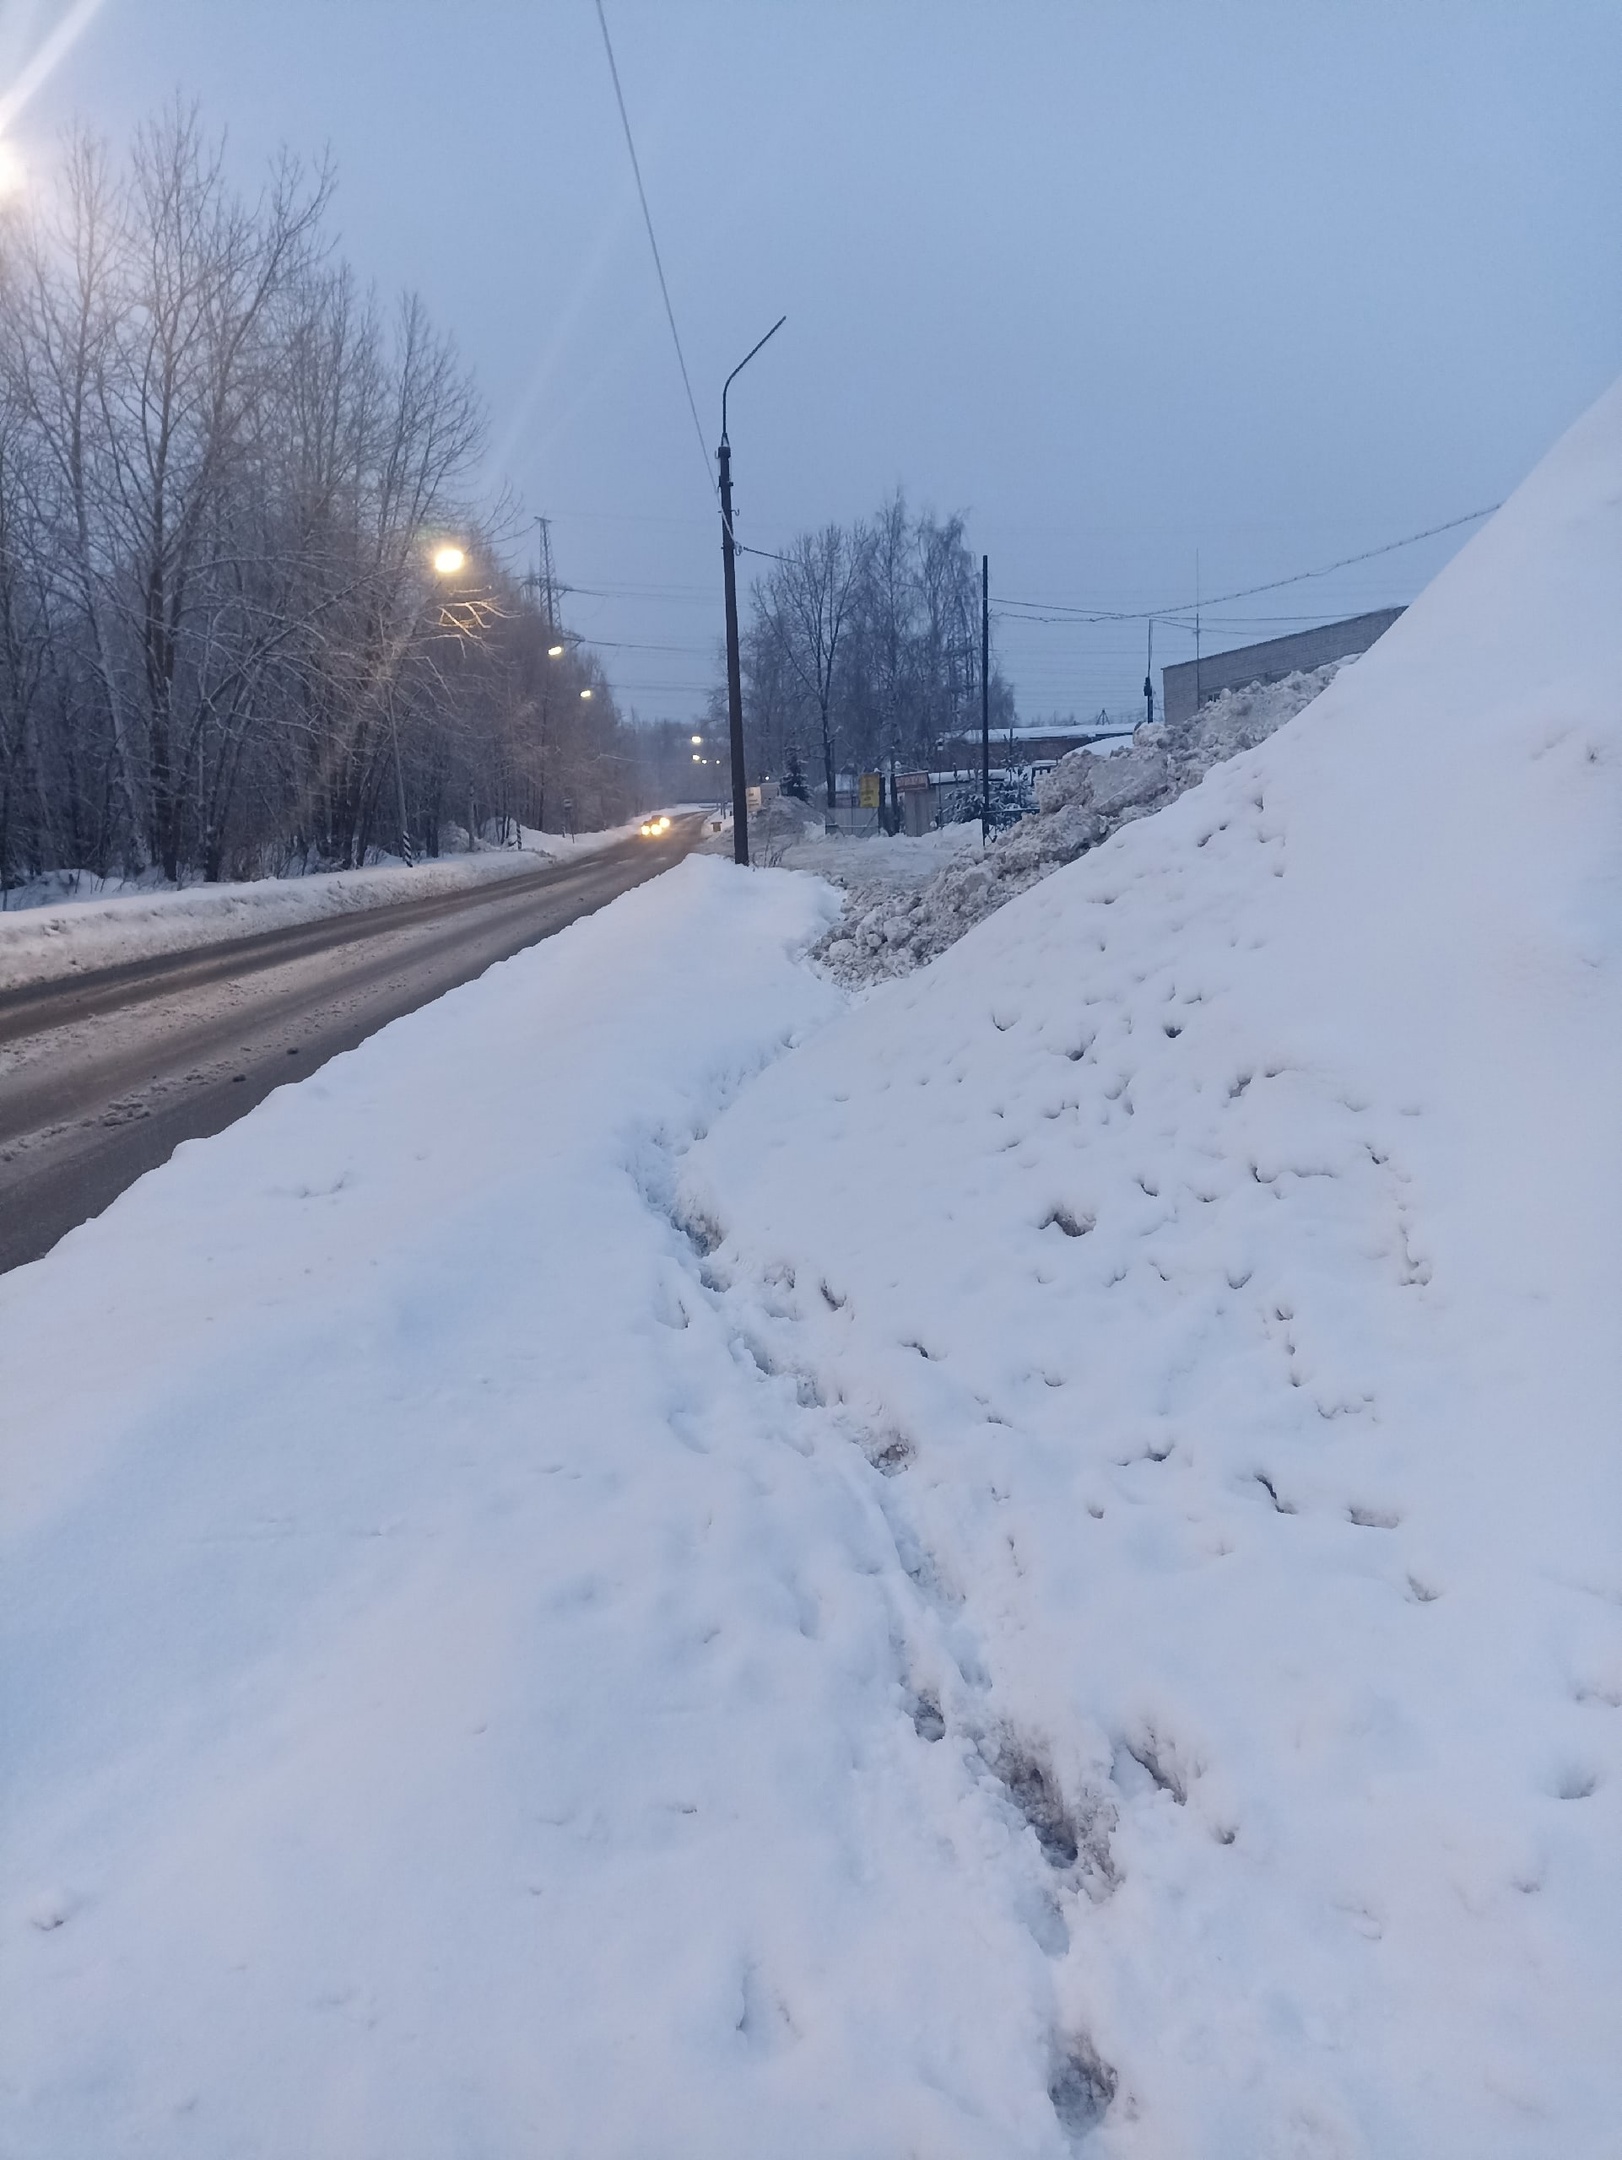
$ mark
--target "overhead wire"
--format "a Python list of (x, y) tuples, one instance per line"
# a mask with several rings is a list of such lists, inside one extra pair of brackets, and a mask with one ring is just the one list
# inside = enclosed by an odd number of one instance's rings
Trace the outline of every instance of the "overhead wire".
[(718, 484), (710, 469), (711, 457), (697, 408), (649, 206), (602, 0), (594, 0), (642, 212), (675, 351), (704, 466), (707, 486), (713, 494)]
[(1328, 575), (1434, 537), (1492, 514), (1500, 505), (1494, 504), (1323, 566), (1253, 586), (1153, 609), (1133, 610), (1108, 610), (998, 596), (995, 604), (1001, 608), (1021, 611), (1008, 617), (1011, 621), (1147, 622), (1165, 620), (1174, 615), (1191, 613), (1198, 605), (1202, 610), (1255, 596)]

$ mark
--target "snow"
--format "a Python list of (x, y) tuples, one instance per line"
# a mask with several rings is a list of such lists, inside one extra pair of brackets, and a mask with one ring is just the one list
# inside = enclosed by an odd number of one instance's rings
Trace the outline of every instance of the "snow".
[(916, 891), (950, 864), (980, 853), (979, 825), (953, 824), (916, 836), (907, 835), (859, 837), (818, 832), (785, 849), (782, 858), (783, 866), (817, 875), (854, 894), (877, 896)]
[[(1070, 753), (1035, 782), (1036, 809), (993, 840), (987, 851), (961, 840), (935, 874), (906, 881), (864, 876), (858, 863), (826, 869), (850, 894), (844, 917), (823, 939), (816, 956), (835, 978), (853, 987), (903, 974), (934, 956), (1011, 898), (1105, 839), (1123, 824), (1159, 810), (1202, 779), (1212, 766), (1256, 745), (1321, 694), (1347, 662), (1341, 662), (1221, 693), (1181, 727), (1142, 724), (1133, 734)], [(903, 881), (913, 888), (902, 901)]]
[(458, 890), (496, 878), (533, 871), (549, 860), (566, 860), (624, 839), (637, 829), (635, 823), (570, 840), (524, 828), (522, 849), (494, 849), (433, 859), (412, 868), (396, 862), (357, 870), (180, 888), (75, 876), (71, 887), (60, 872), (13, 891), (0, 921), (0, 991), (61, 979), (76, 973), (141, 961), (337, 916)]
[(1622, 1336), (1617, 1327), (1622, 773), (1622, 390), (1579, 426), (1395, 629), (1283, 731), (1002, 908), (927, 969), (880, 989), (746, 1094), (683, 1166), (684, 1203), (725, 1231), (711, 1263), (771, 1359), (891, 1438), (890, 1522), (915, 1584), (897, 1653), (964, 1765), (1043, 1764), (1042, 1812), (1071, 1826), (1045, 1868), (1057, 1918), (1031, 1922), (1048, 1964), (1052, 2025), (1116, 2080), (1091, 2149), (1113, 2155), (1615, 2155), (1622, 2080), (1622, 1495), (1616, 1439)]
[(1616, 1448), (1622, 773), (1622, 390), (1596, 408), (1392, 632), (1289, 724), (1020, 893), (927, 965), (855, 998), (805, 960), (840, 906), (825, 881), (695, 857), (284, 1090), (1, 1284), (6, 1859), (0, 1903), (0, 2151), (199, 2155), (1040, 2156), (1130, 2160), (1616, 2160), (1622, 2083), (1622, 1600)]

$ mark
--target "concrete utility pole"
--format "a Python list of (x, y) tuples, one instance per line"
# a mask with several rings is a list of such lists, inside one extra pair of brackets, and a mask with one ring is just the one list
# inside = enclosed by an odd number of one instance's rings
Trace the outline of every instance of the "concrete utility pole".
[(718, 452), (724, 576), (726, 651), (735, 863), (748, 866), (747, 790), (744, 752), (739, 631), (736, 594), (735, 547), (732, 526), (732, 497), (729, 444), (724, 431)]
[(729, 375), (723, 385), (721, 438), (717, 454), (722, 525), (726, 647), (735, 863), (748, 866), (747, 791), (744, 750), (740, 648), (736, 593), (735, 542), (727, 417), (727, 395), (732, 381), (787, 319), (781, 317)]
[(990, 828), (989, 777), (989, 556), (982, 556), (981, 675), (981, 768), (982, 790), (982, 845), (988, 843)]

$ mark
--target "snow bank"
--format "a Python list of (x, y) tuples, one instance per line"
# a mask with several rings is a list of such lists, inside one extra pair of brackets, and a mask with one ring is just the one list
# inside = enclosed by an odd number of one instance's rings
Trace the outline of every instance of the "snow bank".
[[(911, 1585), (894, 1624), (924, 1752), (958, 1769), (1026, 1831), (1023, 1921), (1041, 1954), (1055, 2109), (1101, 2157), (1544, 2160), (1622, 2152), (1622, 1455), (1619, 1451), (1622, 963), (1622, 388), (1583, 420), (1395, 628), (1284, 731), (1007, 905), (927, 969), (879, 990), (744, 1095), (685, 1164), (682, 1202), (721, 1239), (709, 1265), (758, 1356), (845, 1411), (888, 1477), (885, 1516)], [(958, 1959), (1000, 2000), (986, 1946), (965, 1938)], [(945, 1881), (975, 1865), (962, 1848), (941, 1855)]]
[(220, 944), (266, 932), (451, 891), (541, 867), (546, 860), (565, 859), (617, 841), (636, 829), (633, 824), (571, 841), (526, 830), (523, 850), (494, 850), (431, 860), (413, 868), (399, 865), (242, 883), (121, 891), (108, 898), (36, 895), (35, 903), (0, 913), (0, 990), (13, 989), (99, 969)]
[(1128, 742), (1071, 752), (1036, 783), (1037, 808), (980, 852), (977, 826), (947, 828), (961, 838), (938, 873), (901, 903), (895, 881), (865, 874), (857, 863), (839, 880), (852, 893), (844, 919), (827, 934), (816, 955), (837, 979), (853, 985), (903, 974), (940, 952), (1009, 899), (1096, 845), (1124, 824), (1161, 809), (1203, 778), (1213, 766), (1257, 745), (1319, 695), (1347, 663), (1338, 661), (1273, 682), (1224, 692), (1180, 727), (1143, 725)]
[(794, 957), (828, 924), (836, 899), (812, 881), (693, 859), (289, 1086), (219, 1138), (191, 1145), (39, 1263), (2, 1278), (5, 1863), (0, 1903), (0, 2147), (12, 2159), (325, 2155), (839, 2156), (1065, 2154), (1050, 2099), (1046, 1963), (1024, 1923), (1020, 1836), (914, 1728), (894, 1647), (911, 1592), (880, 1504), (888, 1490), (835, 1406), (821, 1407), (732, 1323), (671, 1203), (676, 1157), (751, 1075), (840, 1009), (840, 996)]

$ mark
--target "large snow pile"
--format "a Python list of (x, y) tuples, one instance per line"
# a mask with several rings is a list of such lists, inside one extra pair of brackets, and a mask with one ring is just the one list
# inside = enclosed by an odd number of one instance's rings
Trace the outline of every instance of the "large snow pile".
[(11, 893), (9, 909), (0, 914), (0, 991), (56, 980), (80, 973), (206, 947), (293, 926), (438, 895), (526, 872), (614, 843), (636, 830), (631, 824), (571, 840), (525, 828), (522, 849), (498, 849), (447, 856), (417, 865), (385, 864), (349, 871), (176, 888), (137, 880), (116, 885), (80, 876), (70, 889), (58, 874)]
[[(1164, 807), (1203, 778), (1213, 766), (1255, 746), (1316, 698), (1348, 662), (1333, 662), (1314, 671), (1294, 672), (1278, 681), (1224, 692), (1181, 726), (1143, 725), (1125, 747), (1072, 751), (1036, 783), (1037, 807), (979, 854), (958, 846), (952, 859), (902, 899), (889, 879), (865, 876), (857, 863), (839, 880), (850, 892), (844, 917), (825, 937), (815, 955), (838, 980), (853, 985), (903, 974), (940, 952), (1018, 893), (1100, 843), (1120, 826)], [(948, 828), (964, 835), (978, 828)]]
[[(1028, 1821), (1023, 1916), (1043, 1974), (1026, 2014), (1049, 2035), (1055, 2107), (1105, 2154), (1391, 2160), (1612, 2160), (1622, 2149), (1622, 1126), (1622, 389), (1585, 419), (1393, 631), (1285, 731), (1005, 907), (926, 970), (869, 998), (748, 1092), (686, 1163), (682, 1202), (720, 1240), (709, 1264), (756, 1356), (845, 1414), (889, 1477), (884, 1513), (910, 1587), (894, 1608), (894, 1657), (945, 1789), (964, 1774)], [(942, 1836), (944, 1879), (980, 1865), (985, 1831), (972, 1815)], [(959, 1946), (965, 1991), (1006, 2003), (983, 1944)]]

